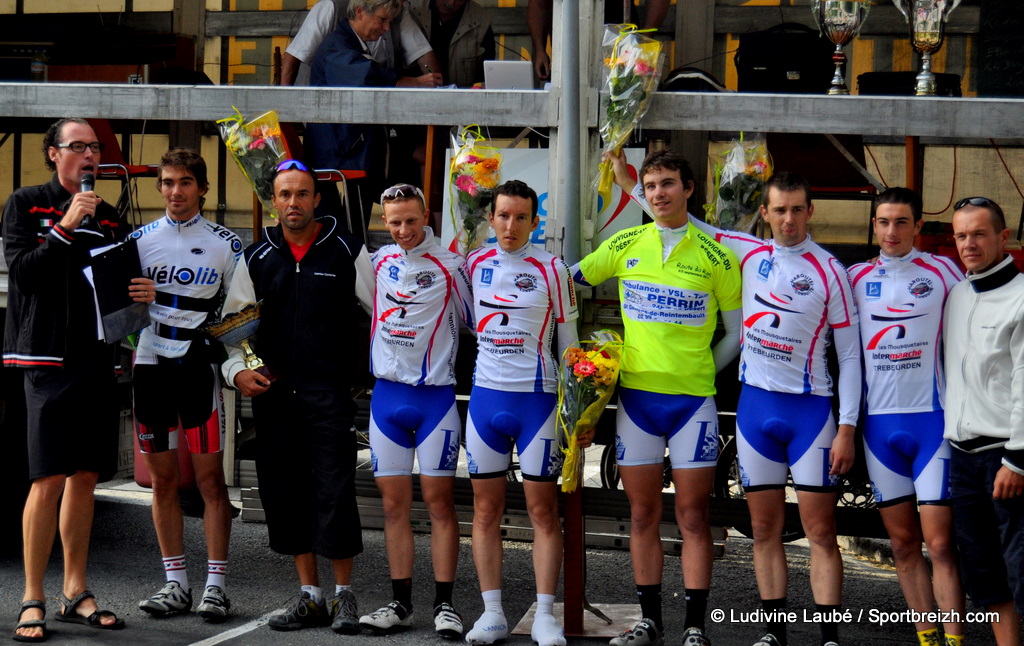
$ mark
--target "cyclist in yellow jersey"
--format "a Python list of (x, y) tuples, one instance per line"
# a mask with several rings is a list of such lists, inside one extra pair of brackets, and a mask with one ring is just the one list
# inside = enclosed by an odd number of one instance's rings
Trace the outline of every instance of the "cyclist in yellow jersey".
[[(685, 204), (694, 189), (693, 173), (687, 162), (670, 149), (649, 154), (639, 173), (655, 222), (626, 230), (607, 241), (572, 269), (576, 282), (593, 286), (615, 276), (618, 280), (626, 340), (621, 368), (615, 456), (631, 508), (630, 548), (643, 619), (634, 628), (611, 640), (611, 646), (649, 646), (664, 642), (661, 601), (663, 558), (659, 533), (664, 452), (668, 446), (676, 492), (676, 519), (683, 537), (683, 570), (687, 601), (682, 646), (709, 646), (704, 624), (713, 559), (708, 506), (718, 454), (717, 412), (713, 398), (715, 374), (738, 355), (741, 323), (741, 276), (736, 256), (690, 222)], [(713, 349), (710, 344), (721, 314), (727, 334)], [(620, 156), (611, 156), (618, 176), (626, 172), (624, 159)]]

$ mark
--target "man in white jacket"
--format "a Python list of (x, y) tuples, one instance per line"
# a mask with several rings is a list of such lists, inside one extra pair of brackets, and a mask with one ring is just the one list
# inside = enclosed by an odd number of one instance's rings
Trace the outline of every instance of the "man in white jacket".
[(950, 470), (955, 530), (967, 592), (975, 605), (997, 614), (992, 626), (998, 646), (1020, 643), (1020, 613), (1024, 612), (1024, 396), (1024, 278), (1004, 251), (1010, 234), (1001, 207), (983, 196), (959, 200), (953, 218), (954, 236), (960, 257), (967, 270), (967, 279), (952, 289), (944, 310), (945, 364), (948, 370), (944, 436), (953, 446)]

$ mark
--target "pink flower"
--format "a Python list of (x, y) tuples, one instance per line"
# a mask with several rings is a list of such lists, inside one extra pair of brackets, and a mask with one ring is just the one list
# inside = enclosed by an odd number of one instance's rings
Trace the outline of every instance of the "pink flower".
[(470, 175), (459, 175), (456, 179), (456, 187), (461, 191), (467, 193), (471, 196), (475, 197), (477, 195), (478, 187)]
[(654, 73), (654, 68), (649, 65), (642, 59), (636, 62), (635, 70), (637, 74), (642, 76), (646, 75), (650, 75)]
[(258, 139), (250, 143), (249, 148), (250, 150), (255, 149), (264, 149), (266, 146), (266, 141), (263, 139)]
[(574, 374), (579, 377), (587, 377), (596, 374), (597, 368), (595, 364), (589, 361), (582, 361), (575, 364), (573, 368)]

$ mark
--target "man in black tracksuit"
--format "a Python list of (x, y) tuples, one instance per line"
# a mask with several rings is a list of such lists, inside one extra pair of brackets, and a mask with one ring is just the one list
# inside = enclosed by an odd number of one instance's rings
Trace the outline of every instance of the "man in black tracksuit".
[[(251, 349), (264, 361), (269, 375), (245, 367), (240, 347), (228, 345), (229, 358), (223, 366), (224, 377), (245, 395), (252, 397), (258, 436), (257, 467), (260, 494), (268, 523), (270, 546), (274, 551), (294, 557), (302, 588), (296, 602), (267, 622), (275, 630), (291, 630), (331, 623), (334, 630), (347, 633), (358, 632), (358, 618), (350, 581), (353, 557), (363, 549), (354, 487), (355, 437), (351, 430), (355, 408), (350, 394), (351, 354), (348, 350), (355, 338), (355, 260), (362, 246), (330, 216), (314, 220), (314, 208), (319, 200), (313, 175), (298, 161), (285, 161), (275, 174), (273, 199), (281, 224), (267, 229), (265, 239), (244, 250), (244, 267), (236, 267), (223, 312), (237, 312), (250, 303), (261, 302), (259, 331)], [(316, 553), (333, 560), (336, 588), (328, 603), (318, 584)]]
[[(84, 119), (62, 119), (51, 125), (42, 141), (46, 164), (55, 174), (47, 184), (17, 189), (7, 201), (2, 218), (2, 238), (10, 278), (3, 351), (4, 365), (23, 371), (27, 427), (29, 476), (32, 482), (23, 517), (24, 533), (25, 593), (14, 640), (37, 641), (46, 638), (44, 576), (59, 523), (64, 555), (63, 610), (56, 618), (108, 629), (124, 627), (114, 613), (100, 611), (86, 584), (86, 562), (93, 515), (94, 491), (100, 471), (112, 471), (117, 450), (118, 408), (113, 347), (98, 338), (93, 292), (82, 270), (90, 264), (90, 250), (121, 240), (128, 231), (115, 209), (81, 184), (84, 173), (98, 173), (102, 144)], [(140, 279), (130, 290), (138, 303), (152, 297), (152, 281)]]

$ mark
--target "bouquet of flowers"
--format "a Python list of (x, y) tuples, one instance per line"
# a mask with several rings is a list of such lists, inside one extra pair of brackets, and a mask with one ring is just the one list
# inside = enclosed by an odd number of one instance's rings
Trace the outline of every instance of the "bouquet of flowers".
[(273, 215), (275, 211), (272, 202), (273, 191), (272, 177), (278, 164), (291, 157), (282, 134), (276, 111), (270, 111), (248, 120), (235, 108), (235, 115), (222, 119), (217, 122), (223, 140), (227, 149), (258, 196), (266, 211)]
[(740, 140), (734, 140), (715, 168), (715, 201), (705, 206), (708, 221), (723, 229), (749, 231), (758, 217), (765, 182), (771, 177), (773, 166), (763, 135), (757, 135), (747, 140), (740, 132)]
[[(650, 96), (657, 89), (662, 72), (662, 43), (642, 34), (648, 30), (638, 30), (635, 24), (606, 25), (603, 46), (607, 96), (602, 98), (604, 119), (600, 126), (600, 132), (607, 151), (617, 153), (628, 140), (637, 124), (647, 111)], [(599, 167), (597, 189), (605, 204), (609, 204), (613, 179), (612, 164), (603, 161)]]
[(578, 433), (595, 427), (614, 391), (620, 366), (623, 343), (621, 337), (612, 330), (601, 330), (593, 334), (592, 339), (578, 343), (566, 349), (558, 375), (558, 394), (557, 423), (560, 445), (565, 456), (562, 473), (562, 492), (574, 492), (579, 484), (583, 461), (577, 442)]
[(462, 129), (459, 136), (461, 142), (451, 160), (449, 183), (451, 216), (459, 253), (466, 254), (479, 246), (485, 239), (489, 228), (488, 217), (494, 189), (500, 182), (501, 153), (495, 148), (482, 145), (485, 140), (478, 126), (472, 125)]

